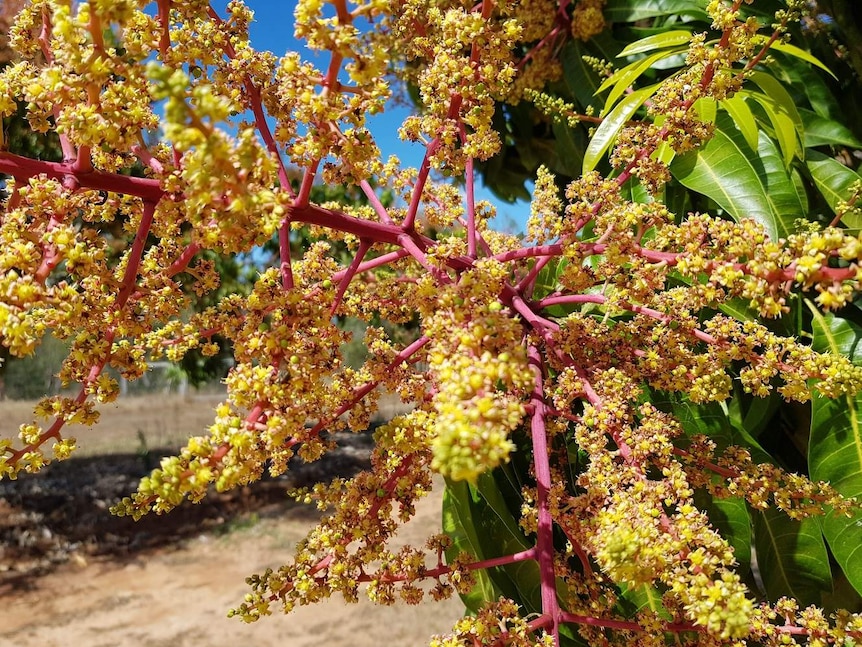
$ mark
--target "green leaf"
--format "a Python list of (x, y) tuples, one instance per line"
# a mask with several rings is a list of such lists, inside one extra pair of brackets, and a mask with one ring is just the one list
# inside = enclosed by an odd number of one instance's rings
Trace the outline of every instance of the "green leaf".
[(638, 90), (628, 95), (614, 107), (612, 111), (604, 118), (591, 139), (584, 156), (583, 169), (585, 173), (593, 170), (609, 147), (616, 136), (626, 123), (649, 97), (658, 89), (660, 85), (657, 84)]
[(768, 597), (772, 602), (783, 596), (795, 597), (802, 606), (821, 603), (822, 594), (832, 590), (832, 581), (828, 555), (817, 519), (812, 518), (796, 521), (792, 520), (783, 512), (772, 508), (754, 513), (755, 546), (760, 574)]
[(796, 193), (803, 210), (804, 215), (809, 213), (809, 203), (807, 191), (806, 181), (803, 177), (798, 166), (794, 166), (790, 171), (791, 179), (793, 182)]
[(693, 107), (697, 113), (700, 120), (705, 123), (714, 123), (717, 115), (717, 103), (715, 99), (711, 97), (702, 97), (694, 103)]
[(753, 150), (757, 149), (758, 143), (758, 127), (753, 113), (743, 97), (737, 95), (732, 97), (725, 99), (720, 102), (721, 107), (726, 110), (733, 120), (735, 125), (741, 132), (750, 148)]
[(607, 98), (601, 114), (606, 114), (617, 101), (636, 80), (645, 72), (651, 68), (661, 59), (673, 56), (676, 52), (662, 51), (629, 64), (616, 72), (602, 83), (596, 93), (601, 93), (607, 89), (613, 87)]
[(710, 521), (717, 527), (723, 537), (733, 546), (735, 558), (740, 565), (741, 572), (744, 573), (750, 570), (752, 553), (751, 548), (752, 533), (750, 513), (744, 499), (737, 497), (723, 499), (713, 499), (706, 507)]
[(804, 50), (794, 45), (787, 43), (782, 43), (779, 39), (770, 45), (770, 49), (777, 51), (802, 60), (815, 66), (827, 72), (836, 80), (838, 79), (827, 66), (816, 57)]
[(781, 397), (773, 391), (767, 398), (752, 398), (751, 403), (745, 412), (745, 416), (741, 426), (757, 438), (771, 420), (782, 401)]
[[(722, 449), (732, 444), (739, 444), (738, 434), (731, 423), (728, 413), (718, 403), (696, 404), (678, 395), (662, 394), (661, 399), (654, 399), (653, 403), (663, 409), (669, 410), (680, 423), (688, 436), (700, 434), (710, 437)], [(698, 507), (706, 512), (711, 522), (733, 547), (736, 558), (741, 566), (741, 572), (746, 572), (751, 566), (751, 521), (745, 501), (739, 498), (715, 499), (702, 490), (696, 492), (695, 502)]]
[[(444, 496), (444, 531), (453, 538), (453, 545), (447, 552), (447, 559), (452, 559), (461, 550), (467, 550), (479, 560), (497, 557), (518, 552), (529, 548), (530, 544), (508, 507), (494, 475), (485, 472), (477, 480), (475, 485), (447, 480), (445, 492), (452, 492), (449, 500)], [(474, 611), (485, 601), (494, 600), (501, 595), (517, 601), (528, 613), (537, 612), (541, 610), (540, 577), (537, 563), (531, 559), (514, 564), (478, 571), (477, 576), (482, 575), (476, 586), (462, 599), (469, 610)]]
[(583, 56), (589, 54), (582, 44), (575, 40), (570, 40), (565, 46), (561, 54), (561, 59), (563, 67), (563, 76), (566, 86), (571, 94), (580, 105), (585, 108), (591, 104), (600, 85), (600, 80), (596, 71), (584, 62)]
[[(812, 402), (812, 418), (808, 460), (811, 478), (820, 481), (828, 481), (838, 492), (847, 497), (862, 497), (862, 395), (828, 399), (815, 393)], [(830, 511), (820, 520), (821, 528), (836, 560), (857, 592), (862, 593), (862, 511), (857, 509), (850, 518)], [(848, 356), (856, 363), (862, 363), (862, 328), (850, 321), (835, 316), (830, 313), (824, 314), (811, 302), (806, 301), (813, 316), (813, 346), (815, 350)]]
[[(797, 110), (795, 101), (781, 82), (771, 75), (763, 72), (754, 71), (750, 73), (750, 79), (762, 89), (764, 94), (769, 100), (775, 111), (784, 113), (792, 119), (793, 123), (802, 126), (802, 120)], [(755, 96), (759, 93), (751, 93)], [(763, 103), (763, 99), (758, 99)]]
[(688, 44), (691, 38), (691, 32), (686, 30), (674, 30), (663, 32), (649, 36), (634, 42), (625, 47), (618, 55), (618, 57), (625, 57), (633, 55), (645, 53), (658, 49), (679, 48), (679, 46)]
[(608, 0), (604, 12), (608, 21), (615, 22), (633, 22), (655, 17), (679, 14), (693, 17), (703, 20), (707, 20), (709, 15), (705, 12), (706, 0)]
[(765, 115), (765, 120), (772, 130), (781, 150), (785, 165), (789, 166), (798, 153), (802, 157), (801, 125), (798, 129), (791, 118), (782, 109), (777, 109), (777, 104), (764, 93), (743, 91), (738, 95), (748, 97), (756, 101), (760, 111)]
[(862, 142), (844, 124), (820, 115), (812, 111), (800, 109), (804, 125), (804, 143), (806, 147), (827, 146), (845, 146), (853, 148), (862, 149)]
[[(472, 520), (471, 496), (467, 482), (448, 482), (443, 494), (442, 521), (443, 531), (451, 538), (453, 543), (446, 551), (447, 560), (451, 562), (463, 551), (481, 559), (482, 548)], [(468, 611), (475, 614), (486, 600), (494, 599), (503, 594), (492, 581), (487, 571), (481, 569), (475, 573), (476, 583), (469, 593), (460, 595)]]
[(584, 128), (571, 128), (566, 123), (555, 121), (552, 126), (554, 135), (555, 159), (549, 165), (550, 170), (555, 173), (575, 177), (579, 175), (587, 143), (586, 135)]
[[(809, 151), (806, 160), (806, 165), (817, 188), (823, 196), (832, 211), (836, 212), (838, 205), (850, 197), (850, 187), (862, 178), (859, 174), (845, 166), (835, 159), (815, 151)], [(862, 220), (851, 212), (842, 217), (842, 222), (847, 226), (853, 229), (859, 229), (862, 225)]]
[(658, 614), (659, 617), (667, 621), (671, 621), (671, 615), (664, 607), (662, 603), (662, 595), (655, 587), (648, 585), (644, 585), (636, 587), (631, 587), (625, 584), (620, 585), (622, 597), (633, 604), (637, 612), (639, 612), (646, 608)]
[(751, 150), (740, 132), (726, 115), (718, 114), (714, 137), (700, 149), (676, 158), (670, 168), (673, 176), (685, 186), (712, 199), (735, 219), (753, 218), (762, 224), (774, 240), (792, 233), (794, 219), (803, 216), (803, 208), (793, 182), (784, 165), (774, 144), (766, 135), (760, 132), (757, 152)]

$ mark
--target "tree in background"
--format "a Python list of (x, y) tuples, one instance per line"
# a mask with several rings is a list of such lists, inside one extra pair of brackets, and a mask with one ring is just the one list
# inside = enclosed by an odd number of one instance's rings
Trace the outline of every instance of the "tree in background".
[[(248, 621), (337, 594), (353, 602), (362, 590), (380, 604), (461, 595), (469, 612), (438, 645), (707, 645), (854, 644), (862, 640), (861, 517), (855, 497), (862, 492), (859, 342), (859, 175), (845, 164), (861, 145), (838, 102), (828, 66), (810, 52), (821, 35), (830, 65), (843, 56), (839, 21), (823, 21), (809, 1), (527, 0), (509, 3), (299, 1), (295, 14), (295, 36), (324, 55), (321, 69), (292, 51), (281, 57), (255, 50), (247, 37), (252, 11), (232, 0), (223, 15), (201, 0), (73, 3), (39, 0), (23, 8), (10, 37), (22, 59), (0, 72), (0, 113), (10, 118), (22, 102), (30, 129), (57, 135), (63, 161), (0, 151), (0, 170), (13, 178), (0, 223), (0, 340), (13, 356), (30, 355), (48, 331), (71, 345), (59, 379), (80, 386), (77, 396), (44, 398), (16, 438), (1, 441), (0, 472), (11, 478), (74, 452), (73, 424), (95, 424), (99, 405), (118, 396), (107, 366), (134, 380), (156, 359), (218, 354), (217, 334), (230, 343), (235, 361), (210, 429), (160, 464), (114, 512), (137, 517), (283, 472), (292, 456), (313, 462), (333, 446), (327, 432), (367, 429), (381, 391), (396, 393), (416, 408), (376, 430), (372, 470), (295, 494), (330, 511), (284, 567), (248, 578), (252, 590), (232, 613)], [(401, 138), (426, 149), (418, 169), (381, 159), (365, 116), (385, 111), (395, 83), (410, 87), (418, 108), (400, 127)], [(435, 473), (445, 478), (443, 531), (421, 546), (390, 550), (388, 541), (433, 486)], [(493, 230), (493, 207), (475, 198), (478, 167), (499, 194), (532, 200), (525, 239)], [(247, 291), (219, 291), (220, 263), (255, 254), (275, 236), (278, 254)], [(367, 322), (365, 362), (350, 367), (342, 354), (349, 335), (335, 324), (346, 316)], [(418, 322), (418, 337), (399, 340), (391, 328)], [(795, 403), (795, 425), (777, 425), (788, 403)], [(314, 195), (319, 183), (346, 191)]]

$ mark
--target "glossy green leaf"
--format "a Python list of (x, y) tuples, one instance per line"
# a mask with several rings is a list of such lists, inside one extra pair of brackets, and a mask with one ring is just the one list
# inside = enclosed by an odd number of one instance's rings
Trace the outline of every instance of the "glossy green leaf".
[(763, 72), (754, 71), (750, 73), (749, 78), (760, 87), (764, 94), (770, 101), (773, 105), (773, 109), (778, 112), (782, 112), (788, 115), (794, 123), (800, 126), (802, 125), (802, 120), (797, 110), (796, 103), (794, 99), (781, 82), (771, 75)]
[(800, 84), (811, 107), (819, 115), (831, 119), (842, 119), (843, 111), (839, 103), (826, 83), (817, 71), (809, 67), (799, 66), (795, 71), (798, 75)]
[(582, 107), (589, 106), (595, 99), (595, 95), (601, 83), (598, 75), (595, 70), (584, 62), (583, 58), (588, 52), (582, 44), (575, 40), (570, 40), (565, 46), (561, 54), (561, 59), (563, 67), (563, 78), (570, 93)]
[[(838, 492), (847, 497), (862, 497), (862, 395), (846, 396), (832, 400), (815, 393), (812, 403), (812, 419), (808, 461), (812, 479), (829, 482)], [(862, 511), (856, 510), (851, 518), (830, 512), (820, 520), (823, 533), (836, 560), (857, 592), (862, 593)], [(862, 363), (862, 327), (833, 315), (821, 313), (812, 303), (808, 302), (813, 318), (813, 346), (815, 350), (848, 356), (856, 363)]]
[(809, 212), (809, 202), (807, 190), (807, 183), (800, 171), (799, 167), (795, 166), (790, 170), (791, 179), (793, 182), (796, 193), (803, 210), (803, 213), (808, 214)]
[(703, 97), (694, 103), (693, 107), (701, 121), (707, 123), (714, 123), (717, 115), (717, 103), (715, 99), (711, 97)]
[(735, 96), (722, 100), (720, 104), (732, 118), (736, 126), (745, 138), (746, 142), (752, 150), (757, 149), (758, 143), (758, 128), (755, 117), (753, 113), (743, 97), (736, 95)]
[(607, 88), (612, 88), (606, 100), (602, 114), (606, 114), (617, 102), (620, 97), (632, 86), (638, 78), (662, 59), (673, 56), (675, 52), (662, 51), (634, 62), (620, 69), (605, 81), (598, 89), (598, 93), (604, 92)]
[(796, 46), (789, 43), (783, 43), (779, 40), (774, 42), (770, 45), (770, 49), (777, 51), (802, 60), (808, 63), (812, 64), (828, 73), (837, 80), (837, 78), (827, 66), (815, 56), (804, 50)]
[(639, 612), (645, 609), (649, 609), (658, 614), (659, 617), (667, 621), (672, 619), (671, 615), (664, 607), (662, 603), (662, 595), (655, 587), (647, 585), (632, 587), (622, 584), (620, 587), (622, 597), (634, 605), (635, 609)]
[[(463, 551), (477, 557), (481, 557), (482, 551), (481, 543), (472, 521), (473, 512), (470, 502), (469, 485), (465, 482), (452, 482), (447, 484), (443, 494), (442, 515), (442, 529), (452, 540), (452, 545), (446, 550), (447, 560), (451, 562)], [(475, 573), (476, 583), (469, 592), (460, 596), (469, 612), (476, 613), (485, 600), (493, 599), (503, 594), (492, 581), (487, 571), (481, 569)]]
[(584, 156), (583, 169), (585, 173), (593, 170), (611, 145), (616, 136), (626, 123), (642, 105), (658, 88), (657, 84), (636, 91), (628, 95), (615, 106), (598, 127), (590, 141)]
[(613, 22), (632, 22), (660, 16), (664, 16), (677, 14), (689, 16), (704, 20), (708, 20), (708, 15), (705, 11), (706, 0), (608, 0), (604, 12), (607, 19)]
[(650, 52), (659, 49), (678, 48), (682, 45), (687, 45), (691, 38), (691, 32), (686, 30), (673, 30), (654, 34), (634, 42), (625, 47), (619, 54), (618, 57), (623, 57)]
[(741, 133), (726, 114), (718, 114), (715, 136), (700, 149), (676, 158), (670, 168), (674, 177), (689, 189), (699, 192), (715, 201), (735, 219), (753, 218), (762, 224), (774, 240), (792, 233), (794, 219), (803, 216), (803, 208), (793, 183), (775, 146), (765, 134), (760, 133), (757, 152), (750, 149)]
[(795, 597), (803, 606), (820, 603), (822, 594), (832, 589), (832, 581), (828, 555), (818, 521), (813, 518), (797, 521), (792, 520), (784, 512), (772, 508), (753, 513), (754, 525), (754, 543), (760, 575), (769, 599), (774, 601), (783, 596)]
[(744, 418), (741, 423), (742, 427), (755, 437), (759, 436), (764, 429), (771, 421), (782, 401), (781, 397), (773, 391), (767, 398), (753, 398), (745, 413)]
[[(447, 552), (447, 558), (451, 559), (462, 549), (467, 550), (478, 559), (488, 559), (518, 552), (529, 548), (530, 544), (508, 507), (493, 474), (485, 473), (478, 478), (475, 485), (447, 480), (446, 491), (450, 493), (449, 499), (444, 497), (444, 531), (453, 538), (453, 545)], [(483, 577), (464, 599), (465, 604), (470, 609), (484, 601), (493, 600), (501, 595), (516, 600), (529, 613), (540, 610), (540, 579), (537, 563), (531, 559), (518, 563), (481, 571)]]
[(554, 258), (547, 263), (539, 272), (534, 283), (533, 294), (533, 299), (540, 299), (549, 295), (558, 290), (558, 278), (568, 263), (567, 259), (563, 258)]
[(763, 123), (771, 127), (773, 134), (779, 145), (785, 165), (789, 166), (796, 155), (802, 156), (801, 132), (801, 126), (797, 127), (792, 118), (769, 97), (763, 93), (743, 91), (738, 94), (756, 101), (755, 109), (764, 115)]
[(565, 123), (555, 121), (552, 126), (554, 137), (555, 159), (548, 165), (553, 173), (566, 175), (570, 177), (576, 177), (580, 172), (587, 143), (587, 137), (583, 128), (571, 128)]
[[(806, 160), (806, 165), (817, 188), (823, 196), (830, 208), (835, 212), (839, 204), (850, 197), (850, 187), (861, 179), (860, 175), (833, 158), (815, 151), (809, 151)], [(845, 215), (842, 221), (846, 226), (855, 229), (862, 227), (862, 220), (851, 212)]]
[(822, 116), (812, 111), (800, 109), (800, 114), (803, 120), (804, 128), (804, 145), (808, 147), (825, 146), (844, 146), (862, 149), (862, 142), (842, 123)]

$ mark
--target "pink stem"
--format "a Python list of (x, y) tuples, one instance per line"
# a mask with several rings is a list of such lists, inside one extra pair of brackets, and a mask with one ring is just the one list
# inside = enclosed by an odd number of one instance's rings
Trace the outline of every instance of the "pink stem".
[(142, 218), (137, 231), (125, 270), (121, 288), (116, 300), (116, 309), (121, 310), (125, 305), (136, 283), (136, 279), (147, 238), (152, 224), (156, 206), (155, 202), (144, 202)]
[(0, 152), (0, 172), (21, 179), (27, 179), (44, 174), (48, 178), (62, 181), (71, 176), (76, 180), (80, 187), (89, 189), (109, 191), (139, 197), (145, 200), (158, 201), (164, 194), (157, 179), (141, 178), (97, 171), (82, 172), (75, 169), (72, 162), (52, 162), (32, 159), (6, 152)]
[(421, 195), (427, 180), (430, 170), (430, 159), (439, 146), (439, 140), (436, 138), (427, 145), (426, 152), (420, 167), (406, 215), (402, 226), (404, 231), (409, 231), (413, 230), (418, 212), (421, 199)]
[(339, 283), (336, 295), (333, 301), (330, 312), (330, 316), (334, 316), (350, 283), (356, 274), (361, 263), (372, 245), (367, 241), (361, 239), (360, 245), (346, 272), (343, 275)]
[(558, 603), (554, 567), (553, 521), (549, 505), (549, 496), (551, 485), (551, 478), (546, 429), (546, 408), (544, 400), (543, 367), (541, 355), (536, 346), (531, 344), (528, 351), (530, 365), (535, 375), (535, 384), (531, 398), (533, 409), (531, 421), (531, 434), (534, 466), (537, 488), (537, 499), (536, 503), (538, 519), (536, 548), (540, 571), (542, 612), (552, 620), (551, 626), (555, 645), (559, 645), (559, 625), (561, 618), (561, 611)]
[(294, 285), (290, 253), (290, 225), (291, 221), (289, 217), (285, 217), (279, 228), (278, 235), (279, 244), (280, 272), (282, 280), (282, 290), (287, 291), (293, 289)]
[(393, 224), (393, 223), (384, 205), (382, 204), (373, 188), (367, 180), (363, 180), (359, 183), (361, 188), (381, 221), (387, 224)]
[[(406, 257), (410, 255), (408, 251), (403, 249), (399, 249), (361, 263), (356, 270), (358, 274)], [(334, 273), (331, 280), (340, 281), (347, 272), (347, 268)]]

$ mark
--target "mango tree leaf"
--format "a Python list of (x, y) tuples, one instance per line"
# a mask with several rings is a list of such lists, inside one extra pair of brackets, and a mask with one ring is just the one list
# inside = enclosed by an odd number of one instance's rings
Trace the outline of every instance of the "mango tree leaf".
[(607, 89), (612, 88), (606, 100), (602, 114), (606, 114), (617, 101), (638, 78), (662, 59), (675, 55), (679, 50), (661, 51), (633, 62), (620, 69), (602, 83), (596, 93), (601, 93)]
[(580, 171), (587, 143), (587, 138), (583, 128), (571, 128), (566, 123), (555, 121), (552, 125), (556, 158), (549, 166), (553, 172), (571, 177), (576, 177)]
[(585, 173), (593, 170), (609, 147), (616, 136), (626, 123), (649, 97), (658, 89), (660, 85), (656, 84), (633, 92), (620, 101), (603, 120), (596, 130), (588, 146), (584, 156), (583, 169)]
[(705, 12), (706, 0), (608, 0), (604, 12), (608, 21), (615, 22), (633, 22), (650, 18), (677, 14), (689, 16), (702, 20), (707, 20), (709, 15)]
[(715, 136), (700, 149), (676, 158), (670, 168), (673, 175), (683, 185), (712, 199), (735, 219), (753, 218), (762, 224), (774, 240), (792, 233), (794, 220), (803, 215), (803, 208), (793, 182), (784, 165), (774, 144), (764, 133), (760, 133), (757, 152), (750, 149), (741, 133), (726, 115), (717, 115)]
[(799, 168), (795, 165), (790, 171), (791, 178), (804, 214), (810, 213), (809, 208), (809, 201), (806, 186), (806, 181), (804, 180)]
[[(838, 492), (847, 497), (862, 497), (862, 395), (846, 396), (832, 400), (815, 394), (813, 398), (812, 422), (808, 456), (811, 479), (829, 482)], [(857, 592), (862, 593), (862, 511), (857, 509), (850, 518), (830, 511), (820, 521), (823, 533), (836, 560)], [(830, 352), (848, 356), (856, 363), (862, 363), (862, 327), (830, 314), (824, 314), (808, 301), (813, 317), (813, 348), (821, 352)]]
[[(472, 516), (471, 496), (467, 482), (448, 482), (443, 493), (442, 516), (443, 531), (452, 539), (452, 545), (446, 550), (447, 561), (451, 562), (462, 552), (466, 552), (477, 558), (481, 558), (482, 548)], [(494, 599), (502, 594), (491, 579), (487, 571), (481, 569), (475, 573), (476, 584), (467, 594), (461, 594), (461, 598), (469, 612), (475, 614), (486, 600)]]
[(691, 38), (691, 32), (687, 30), (673, 30), (671, 31), (665, 31), (645, 37), (628, 45), (619, 53), (618, 57), (625, 57), (648, 52), (659, 49), (677, 48), (682, 45), (687, 45)]
[(846, 126), (839, 122), (820, 115), (812, 111), (801, 109), (799, 111), (804, 123), (804, 145), (808, 147), (825, 146), (845, 146), (853, 148), (862, 149), (862, 142)]
[[(453, 537), (453, 546), (447, 550), (447, 559), (453, 559), (460, 549), (467, 550), (479, 560), (488, 559), (526, 550), (530, 545), (507, 506), (492, 475), (485, 473), (478, 478), (476, 485), (447, 480), (446, 491), (451, 491), (451, 497), (444, 497), (444, 530)], [(475, 611), (483, 602), (496, 599), (501, 595), (517, 601), (528, 613), (539, 612), (541, 608), (540, 581), (538, 566), (534, 560), (527, 560), (515, 564), (478, 571), (477, 576), (481, 576), (476, 585), (463, 599), (469, 610)]]
[(671, 615), (664, 607), (662, 603), (662, 595), (655, 587), (647, 585), (632, 587), (621, 583), (620, 588), (622, 597), (634, 605), (636, 611), (639, 612), (646, 608), (658, 614), (659, 617), (667, 621), (671, 620)]
[(781, 82), (771, 75), (764, 72), (755, 71), (750, 73), (749, 78), (763, 90), (763, 94), (767, 97), (773, 105), (774, 111), (786, 113), (796, 125), (801, 126), (802, 120), (797, 110), (796, 102)]
[(815, 66), (825, 71), (835, 79), (838, 80), (831, 70), (819, 59), (808, 52), (794, 45), (787, 43), (782, 43), (779, 39), (770, 45), (770, 49), (777, 51), (802, 60)]
[(566, 86), (571, 94), (582, 107), (588, 107), (594, 99), (600, 85), (600, 79), (595, 70), (584, 62), (583, 57), (588, 53), (582, 44), (575, 40), (570, 40), (565, 46), (561, 54), (561, 59), (563, 67), (563, 76)]
[[(834, 213), (840, 203), (849, 199), (851, 186), (862, 179), (859, 174), (833, 158), (815, 151), (808, 151), (806, 165), (817, 188), (823, 196)], [(851, 212), (842, 217), (842, 222), (853, 230), (862, 227), (862, 219)]]
[(717, 115), (717, 103), (715, 99), (711, 97), (703, 97), (694, 103), (693, 107), (697, 113), (700, 120), (706, 123), (714, 123)]
[[(784, 512), (771, 508), (764, 511), (752, 511), (751, 515), (756, 557), (761, 579), (769, 599), (773, 601), (782, 596), (791, 596), (796, 598), (804, 605), (821, 603), (821, 595), (832, 590), (832, 583), (828, 552), (817, 520), (811, 518), (800, 521), (792, 520)], [(729, 443), (748, 449), (754, 461), (761, 463), (773, 463), (771, 457), (750, 434), (748, 428), (743, 426), (732, 426), (727, 430)]]
[[(718, 403), (696, 404), (681, 396), (669, 394), (653, 397), (653, 404), (672, 413), (689, 436), (699, 434), (705, 435), (715, 442), (719, 450), (735, 443), (737, 434), (726, 411)], [(698, 507), (706, 512), (711, 522), (734, 549), (734, 553), (744, 575), (750, 568), (751, 560), (751, 522), (747, 506), (741, 498), (715, 499), (704, 491), (698, 491), (695, 500)]]
[(789, 166), (797, 154), (802, 157), (801, 126), (796, 124), (793, 120), (784, 110), (779, 108), (776, 102), (766, 95), (758, 92), (743, 91), (738, 94), (756, 101), (755, 108), (762, 113), (762, 123), (771, 128), (781, 150), (785, 165)]
[(758, 128), (755, 117), (753, 113), (743, 97), (737, 95), (720, 101), (720, 106), (726, 110), (733, 120), (736, 126), (741, 132), (750, 148), (753, 150), (757, 149), (758, 143)]
[(798, 76), (800, 85), (811, 107), (818, 115), (835, 120), (840, 120), (844, 118), (844, 111), (827, 84), (816, 70), (804, 65), (800, 65), (790, 70)]
[[(753, 512), (750, 517), (745, 504), (739, 499), (713, 500), (710, 506), (706, 507), (711, 521), (721, 530), (722, 534), (734, 547), (737, 559), (742, 565), (747, 554), (746, 547), (751, 545), (752, 525), (749, 519), (753, 519), (753, 534), (761, 576), (770, 599), (786, 595), (798, 596), (807, 603), (820, 602), (820, 593), (831, 590), (831, 575), (826, 547), (816, 520), (794, 521), (779, 511)], [(732, 424), (727, 410), (717, 403), (697, 405), (676, 397), (672, 411), (687, 432), (705, 434), (715, 441), (720, 450), (731, 444), (747, 448), (756, 462), (771, 462), (769, 455), (745, 429)]]
[(555, 292), (558, 288), (558, 278), (568, 263), (567, 259), (563, 258), (552, 258), (539, 272), (534, 283), (533, 294), (533, 298), (540, 299), (545, 297)]
[(759, 436), (764, 429), (771, 420), (782, 402), (780, 395), (772, 391), (768, 397), (762, 398), (753, 398), (745, 413), (741, 426), (749, 432), (755, 437)]
[(772, 602), (783, 596), (791, 596), (797, 599), (802, 606), (821, 603), (822, 594), (832, 590), (832, 581), (828, 555), (818, 521), (813, 518), (795, 521), (779, 510), (771, 508), (754, 513), (755, 546), (760, 574), (768, 597)]

